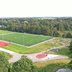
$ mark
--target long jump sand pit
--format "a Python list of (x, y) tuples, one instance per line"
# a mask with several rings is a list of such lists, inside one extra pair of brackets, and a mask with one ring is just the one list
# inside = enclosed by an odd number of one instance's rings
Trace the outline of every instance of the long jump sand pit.
[(0, 47), (7, 46), (11, 44), (9, 42), (1, 41), (0, 42)]

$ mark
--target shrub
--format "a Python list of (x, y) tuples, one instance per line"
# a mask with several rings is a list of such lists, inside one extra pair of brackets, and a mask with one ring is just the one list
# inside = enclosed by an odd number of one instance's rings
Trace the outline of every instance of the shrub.
[(21, 60), (18, 61), (13, 64), (12, 68), (12, 72), (37, 72), (37, 71), (33, 64), (31, 60), (23, 56), (21, 59)]
[(9, 65), (8, 60), (2, 52), (0, 52), (0, 72), (8, 72)]
[(69, 32), (65, 33), (61, 36), (67, 38), (72, 38), (72, 34)]

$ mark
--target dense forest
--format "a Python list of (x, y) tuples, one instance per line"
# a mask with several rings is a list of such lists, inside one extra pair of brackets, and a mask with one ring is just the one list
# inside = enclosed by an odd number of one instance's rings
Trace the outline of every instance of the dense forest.
[(54, 36), (59, 36), (68, 37), (72, 37), (71, 32), (72, 34), (72, 18), (1, 18), (0, 21), (0, 29), (9, 30), (10, 31), (23, 32), (35, 34), (40, 34)]

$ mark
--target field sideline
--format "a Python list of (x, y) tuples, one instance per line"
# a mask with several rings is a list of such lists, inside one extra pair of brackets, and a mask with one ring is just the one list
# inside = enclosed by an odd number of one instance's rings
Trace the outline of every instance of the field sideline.
[[(1, 32), (0, 37), (1, 42), (2, 41), (6, 41), (11, 42), (11, 44), (7, 46), (4, 46), (3, 48), (16, 52), (23, 54), (27, 54), (36, 53), (48, 50), (48, 49), (56, 47), (63, 46), (64, 42), (66, 45), (66, 41), (68, 44), (68, 40), (66, 39), (57, 37), (55, 38), (49, 36), (39, 35), (25, 33), (21, 33), (15, 32), (6, 31), (0, 30), (0, 34)], [(3, 31), (3, 34), (2, 32)]]
[[(25, 46), (30, 46), (45, 41), (45, 40), (48, 40), (51, 39), (52, 37), (49, 36), (43, 36), (43, 35), (27, 34), (27, 33), (18, 33), (18, 32), (12, 32), (11, 34), (9, 31), (8, 32), (6, 31), (6, 33), (3, 31), (3, 33), (2, 33), (2, 30), (0, 31), (1, 34), (0, 34), (0, 40), (5, 40), (5, 41), (13, 42), (18, 44), (20, 44)], [(7, 34), (6, 34), (7, 33)]]

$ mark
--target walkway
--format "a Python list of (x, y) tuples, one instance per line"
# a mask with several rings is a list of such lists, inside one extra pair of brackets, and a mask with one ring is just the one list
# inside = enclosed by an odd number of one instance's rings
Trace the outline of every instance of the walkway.
[(23, 55), (18, 53), (5, 49), (0, 47), (0, 51), (1, 51), (11, 54), (9, 55), (13, 55), (11, 56), (13, 57), (8, 60), (10, 64), (11, 63), (18, 61), (21, 57)]
[(11, 58), (8, 60), (10, 64), (11, 63), (18, 61), (21, 57), (23, 55), (28, 56), (26, 57), (30, 59), (34, 62), (35, 62), (47, 60), (60, 59), (69, 58), (67, 56), (63, 56), (51, 54), (48, 54), (48, 56), (42, 59), (35, 58), (37, 57), (35, 56), (41, 53), (29, 54), (20, 54), (6, 49), (0, 48), (0, 51), (3, 51), (10, 54), (11, 56), (12, 54), (12, 58)]
[(69, 57), (65, 56), (52, 54), (48, 54), (45, 58), (39, 59), (35, 57), (39, 54), (41, 53), (37, 53), (35, 54), (31, 54), (25, 55), (34, 62), (44, 61), (49, 60), (62, 59), (67, 59)]

